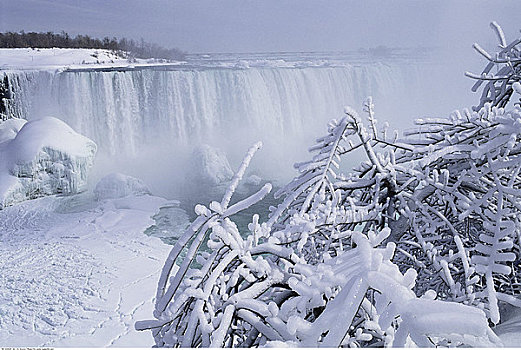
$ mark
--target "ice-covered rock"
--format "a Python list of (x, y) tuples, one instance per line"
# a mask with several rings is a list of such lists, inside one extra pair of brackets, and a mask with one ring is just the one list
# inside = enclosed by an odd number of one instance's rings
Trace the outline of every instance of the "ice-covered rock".
[(0, 137), (3, 142), (0, 143), (0, 208), (22, 201), (54, 194), (71, 194), (81, 192), (86, 187), (88, 171), (92, 166), (97, 147), (93, 141), (77, 133), (61, 120), (50, 117), (40, 119), (28, 122), (17, 120), (9, 120), (0, 124)]
[(206, 144), (202, 144), (196, 148), (193, 152), (191, 160), (191, 176), (193, 180), (207, 184), (216, 185), (231, 180), (234, 174), (225, 153), (221, 150), (210, 146)]
[(141, 195), (150, 194), (150, 191), (146, 185), (139, 179), (120, 173), (111, 173), (100, 180), (97, 184), (94, 190), (94, 194), (97, 200), (111, 199), (122, 198), (131, 195)]
[(0, 144), (7, 141), (14, 139), (20, 130), (25, 124), (27, 121), (23, 119), (17, 118), (12, 118), (5, 121), (0, 124)]

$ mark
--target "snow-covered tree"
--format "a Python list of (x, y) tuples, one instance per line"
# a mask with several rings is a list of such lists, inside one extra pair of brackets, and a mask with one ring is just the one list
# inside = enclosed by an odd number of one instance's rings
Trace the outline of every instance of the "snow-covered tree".
[[(472, 89), (475, 93), (484, 84), (482, 91), (481, 102), (474, 110), (478, 110), (488, 103), (498, 107), (505, 107), (511, 98), (514, 90), (521, 92), (521, 86), (519, 83), (521, 79), (521, 37), (508, 44), (501, 28), (495, 21), (490, 24), (497, 36), (499, 41), (499, 51), (494, 54), (490, 54), (478, 44), (474, 44), (474, 48), (477, 52), (488, 60), (488, 63), (480, 75), (475, 74), (468, 72), (465, 74), (469, 77), (477, 80)], [(495, 68), (496, 72), (492, 72)]]
[[(263, 223), (255, 214), (247, 232), (240, 232), (230, 216), (258, 202), (272, 190), (269, 184), (248, 198), (230, 205), (233, 194), (259, 144), (252, 147), (238, 170), (221, 202), (195, 208), (198, 217), (172, 250), (165, 265), (159, 282), (154, 320), (137, 322), (136, 329), (151, 329), (158, 346), (207, 347), (243, 347), (280, 345), (337, 347), (396, 346), (498, 346), (500, 341), (488, 325), (500, 323), (500, 303), (520, 307), (521, 185), (521, 108), (518, 104), (505, 109), (516, 91), (520, 93), (516, 64), (510, 64), (509, 79), (490, 80), (483, 93), (481, 102), (476, 111), (456, 111), (447, 118), (418, 119), (416, 128), (405, 133), (402, 140), (385, 125), (379, 129), (372, 99), (364, 102), (365, 122), (353, 108), (346, 108), (343, 118), (330, 122), (328, 131), (310, 150), (314, 155), (310, 161), (296, 164), (299, 175), (275, 194), (282, 199), (278, 206), (270, 208), (269, 218)], [(502, 65), (517, 54), (518, 41), (506, 46), (501, 29), (494, 23), (500, 39), (500, 53), (493, 63)], [(361, 148), (367, 159), (345, 176), (341, 171), (341, 161)], [(208, 250), (201, 249), (205, 241)]]

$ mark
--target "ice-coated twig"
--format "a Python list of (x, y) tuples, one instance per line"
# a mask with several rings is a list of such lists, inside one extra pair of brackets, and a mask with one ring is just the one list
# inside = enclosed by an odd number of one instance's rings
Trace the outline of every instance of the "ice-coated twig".
[(238, 170), (235, 174), (221, 202), (221, 206), (222, 210), (226, 210), (233, 194), (235, 191), (255, 153), (262, 147), (262, 142), (258, 142), (251, 147), (248, 151), (241, 164)]

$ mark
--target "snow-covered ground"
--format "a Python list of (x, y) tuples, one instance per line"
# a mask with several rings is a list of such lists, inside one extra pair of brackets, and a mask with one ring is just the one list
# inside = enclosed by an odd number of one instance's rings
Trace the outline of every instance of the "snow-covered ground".
[[(164, 65), (163, 60), (147, 59), (137, 59), (130, 61), (126, 58), (119, 56), (113, 51), (101, 49), (81, 49), (59, 48), (46, 49), (42, 48), (24, 48), (8, 49), (2, 48), (0, 51), (0, 70), (19, 70), (44, 69), (48, 70), (65, 69), (105, 68), (139, 66)], [(179, 64), (175, 62), (170, 64)]]
[(78, 346), (102, 347), (107, 346), (133, 346), (147, 347), (154, 344), (149, 332), (136, 332), (133, 327), (135, 320), (151, 319), (154, 296), (159, 274), (170, 247), (157, 238), (144, 235), (145, 229), (154, 223), (151, 217), (164, 205), (169, 205), (168, 200), (148, 195), (110, 199), (98, 202), (90, 192), (70, 197), (47, 197), (29, 201), (0, 210), (0, 313), (0, 345), (5, 346), (53, 346), (57, 347)]

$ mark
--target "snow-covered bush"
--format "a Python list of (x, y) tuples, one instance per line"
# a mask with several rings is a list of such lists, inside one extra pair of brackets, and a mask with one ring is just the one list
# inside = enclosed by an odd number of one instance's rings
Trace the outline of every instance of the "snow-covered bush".
[(88, 171), (92, 165), (96, 151), (96, 144), (89, 139), (75, 132), (65, 123), (55, 118), (49, 117), (28, 122), (17, 119), (7, 120), (0, 124), (0, 188), (0, 208), (25, 200), (53, 194), (71, 194), (76, 193), (84, 189), (87, 183), (87, 177)]
[[(507, 110), (504, 98), (489, 101), (490, 93), (483, 93), (482, 107), (475, 111), (456, 111), (446, 118), (416, 120), (417, 127), (401, 139), (385, 125), (379, 129), (371, 98), (364, 103), (365, 123), (352, 108), (346, 107), (344, 118), (330, 122), (328, 131), (310, 150), (314, 155), (310, 161), (296, 164), (299, 175), (274, 195), (282, 199), (278, 206), (270, 208), (269, 218), (263, 223), (255, 214), (247, 232), (240, 232), (229, 216), (261, 200), (271, 189), (269, 183), (251, 197), (230, 206), (231, 197), (257, 146), (251, 149), (221, 202), (195, 208), (198, 217), (173, 249), (165, 265), (158, 285), (155, 320), (138, 322), (136, 329), (151, 329), (158, 346), (206, 347), (296, 346), (356, 347), (379, 346), (497, 346), (501, 343), (488, 325), (500, 323), (499, 307), (502, 302), (520, 308), (521, 184), (521, 107), (516, 105)], [(364, 150), (366, 161), (345, 176), (340, 170), (341, 161), (357, 149)]]
[(125, 197), (131, 195), (141, 195), (150, 194), (148, 187), (144, 184), (142, 180), (135, 178), (131, 176), (119, 173), (112, 173), (105, 176), (97, 183), (93, 192), (97, 200), (112, 199)]

